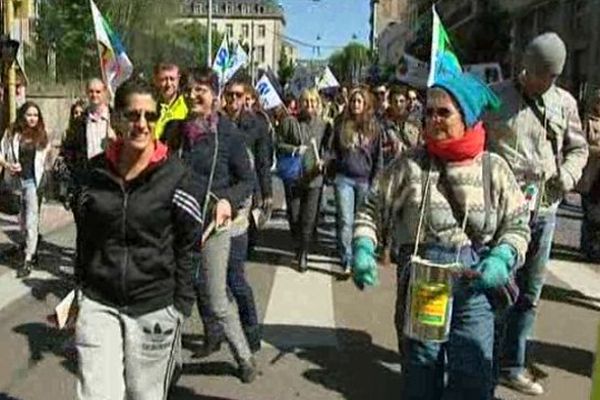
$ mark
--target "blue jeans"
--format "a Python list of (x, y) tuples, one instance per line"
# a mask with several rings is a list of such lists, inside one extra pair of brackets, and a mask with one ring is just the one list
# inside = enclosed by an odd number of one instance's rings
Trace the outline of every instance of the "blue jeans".
[(545, 281), (547, 265), (549, 261), (553, 237), (556, 225), (556, 208), (552, 208), (545, 213), (540, 213), (537, 220), (531, 222), (531, 238), (524, 265), (516, 272), (516, 279), (520, 292), (519, 297), (516, 302), (506, 313), (505, 331), (503, 335), (502, 354), (502, 372), (514, 377), (524, 372), (527, 346), (527, 341), (532, 332), (536, 314), (536, 310)]
[(335, 193), (337, 216), (337, 233), (338, 249), (343, 266), (350, 264), (352, 257), (352, 248), (351, 244), (353, 231), (354, 217), (356, 210), (363, 202), (368, 192), (369, 188), (368, 182), (358, 181), (340, 174), (335, 177)]
[(39, 222), (40, 206), (37, 189), (34, 179), (21, 180), (22, 191), (20, 221), (21, 229), (24, 234), (25, 240), (25, 259), (30, 262), (37, 252), (39, 232)]
[[(444, 343), (422, 342), (409, 338), (404, 339), (403, 357), (404, 379), (404, 392), (401, 397), (408, 400), (465, 400), (492, 400), (493, 383), (494, 312), (485, 292), (473, 290), (465, 281), (456, 280), (453, 289), (453, 308), (449, 340)], [(425, 252), (425, 258), (437, 262), (454, 262), (456, 253), (452, 250), (434, 248)], [(461, 253), (460, 262), (469, 268), (479, 262), (479, 255), (467, 246)], [(447, 384), (444, 383), (444, 376), (447, 371), (448, 377)]]

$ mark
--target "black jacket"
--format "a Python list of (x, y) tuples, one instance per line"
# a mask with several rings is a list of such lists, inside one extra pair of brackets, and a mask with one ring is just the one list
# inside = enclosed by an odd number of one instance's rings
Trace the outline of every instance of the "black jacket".
[(180, 160), (164, 157), (150, 166), (136, 178), (126, 183), (121, 182), (104, 153), (90, 160), (80, 198), (81, 221), (78, 225), (78, 241), (76, 273), (84, 294), (94, 300), (117, 308), (130, 315), (140, 315), (173, 305), (184, 315), (189, 316), (195, 297), (192, 284), (193, 268), (192, 257), (201, 236), (201, 206), (196, 199), (204, 197), (191, 179), (191, 175)]
[[(191, 143), (187, 139), (182, 137), (182, 128), (184, 121), (171, 121), (166, 125), (162, 140), (168, 143), (171, 153), (181, 153), (181, 157), (191, 169), (194, 182), (200, 186), (202, 194), (207, 192), (210, 174), (218, 139), (218, 147), (215, 171), (210, 191), (219, 199), (223, 198), (229, 201), (234, 211), (242, 206), (244, 201), (250, 197), (254, 188), (255, 173), (252, 167), (245, 143), (239, 130), (231, 120), (221, 114), (217, 126), (217, 133), (210, 133), (196, 142)], [(203, 202), (203, 198), (198, 201)]]
[(262, 114), (251, 112), (243, 112), (240, 117), (238, 122), (238, 126), (246, 143), (247, 148), (249, 149), (253, 157), (254, 166), (260, 189), (261, 194), (263, 198), (272, 197), (272, 186), (271, 167), (273, 162), (272, 151), (272, 141), (270, 129), (270, 124), (266, 116)]

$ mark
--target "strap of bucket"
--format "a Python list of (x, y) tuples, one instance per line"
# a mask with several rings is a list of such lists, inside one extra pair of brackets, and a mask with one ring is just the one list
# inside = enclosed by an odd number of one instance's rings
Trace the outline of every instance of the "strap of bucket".
[(413, 256), (414, 257), (418, 255), (419, 244), (421, 236), (421, 232), (424, 220), (426, 203), (426, 199), (428, 199), (430, 191), (430, 182), (431, 168), (428, 159), (426, 162), (426, 174), (424, 170), (421, 178), (421, 183), (423, 186), (423, 177), (425, 177), (425, 182), (424, 186), (422, 190), (422, 197), (420, 207), (419, 223), (418, 224), (414, 247)]

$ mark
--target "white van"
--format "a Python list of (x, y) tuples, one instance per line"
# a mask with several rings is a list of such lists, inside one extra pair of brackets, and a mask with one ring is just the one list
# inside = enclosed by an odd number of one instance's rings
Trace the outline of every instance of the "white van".
[(464, 70), (473, 74), (477, 76), (484, 82), (488, 84), (492, 84), (498, 82), (500, 82), (504, 80), (501, 68), (498, 63), (480, 63), (476, 64), (463, 65)]

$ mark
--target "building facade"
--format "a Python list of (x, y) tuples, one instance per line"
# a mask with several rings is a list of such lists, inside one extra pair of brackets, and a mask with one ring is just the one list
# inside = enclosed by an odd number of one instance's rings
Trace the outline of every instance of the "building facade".
[(380, 0), (375, 4), (377, 48), (380, 64), (393, 64), (397, 63), (401, 56), (402, 56), (407, 32), (409, 28), (408, 21), (408, 6), (409, 0)]
[[(600, 28), (600, 8), (596, 0), (439, 0), (437, 6), (446, 26), (450, 32), (469, 28), (476, 20), (479, 13), (493, 1), (509, 13), (511, 26), (510, 71), (511, 76), (519, 72), (523, 49), (530, 40), (541, 33), (552, 31), (558, 33), (567, 45), (568, 54), (564, 72), (560, 79), (560, 84), (582, 100), (593, 89), (600, 88)], [(408, 0), (409, 32), (414, 32), (431, 8), (432, 0)]]
[[(285, 20), (282, 8), (276, 2), (269, 0), (213, 0), (212, 21), (212, 27), (222, 33), (239, 40), (242, 45), (246, 45), (251, 50), (249, 54), (251, 61), (251, 71), (256, 71), (270, 67), (277, 73), (278, 64), (283, 43), (282, 36), (284, 32)], [(193, 22), (207, 23), (208, 16), (207, 1), (203, 0), (183, 0), (181, 6), (180, 17), (175, 20), (180, 23)]]
[(282, 41), (282, 52), (286, 55), (288, 62), (292, 64), (292, 65), (296, 65), (298, 61), (299, 57), (299, 51), (297, 47), (293, 44), (291, 42), (287, 41), (283, 40), (285, 41)]

